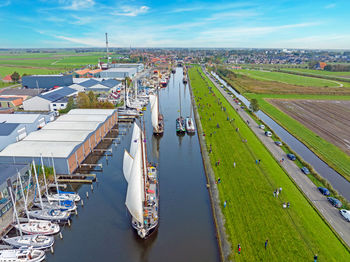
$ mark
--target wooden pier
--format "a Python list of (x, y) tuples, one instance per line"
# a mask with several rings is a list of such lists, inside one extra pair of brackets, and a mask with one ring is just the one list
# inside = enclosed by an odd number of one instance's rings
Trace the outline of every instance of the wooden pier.
[[(58, 182), (61, 183), (87, 183), (91, 184), (92, 182), (96, 181), (96, 174), (73, 174), (71, 175), (58, 175)], [(91, 179), (88, 179), (89, 178)]]

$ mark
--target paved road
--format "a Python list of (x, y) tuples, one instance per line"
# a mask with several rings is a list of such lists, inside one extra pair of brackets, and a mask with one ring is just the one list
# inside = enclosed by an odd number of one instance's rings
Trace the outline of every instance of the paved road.
[(230, 95), (226, 93), (224, 89), (220, 85), (216, 83), (215, 79), (205, 71), (206, 75), (211, 79), (221, 93), (228, 101), (238, 112), (244, 121), (249, 121), (251, 130), (253, 131), (266, 147), (270, 151), (277, 161), (279, 161), (283, 158), (287, 159), (281, 164), (286, 171), (313, 204), (333, 228), (347, 244), (350, 248), (350, 223), (345, 220), (340, 214), (338, 210), (329, 203), (326, 197), (322, 195), (308, 177), (303, 174), (298, 166), (292, 161), (288, 160), (284, 151), (279, 147), (275, 145), (273, 140), (269, 137), (265, 136), (264, 131), (258, 127), (258, 125), (245, 111), (240, 109), (240, 106), (235, 103)]

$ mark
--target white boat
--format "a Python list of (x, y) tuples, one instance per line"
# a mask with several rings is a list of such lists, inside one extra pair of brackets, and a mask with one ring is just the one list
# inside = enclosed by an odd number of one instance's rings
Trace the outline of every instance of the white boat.
[(45, 201), (43, 200), (41, 205), (40, 201), (34, 201), (33, 204), (34, 206), (45, 209), (58, 209), (62, 211), (67, 211), (72, 212), (76, 210), (77, 208), (77, 206), (74, 201), (67, 200), (63, 201)]
[(193, 120), (191, 117), (186, 117), (186, 129), (187, 133), (191, 134), (195, 133), (195, 128)]
[(10, 186), (9, 188), (9, 192), (13, 204), (13, 208), (20, 234), (20, 236), (13, 237), (9, 237), (7, 236), (2, 238), (2, 241), (16, 248), (27, 248), (32, 247), (35, 249), (46, 249), (51, 247), (54, 243), (54, 239), (52, 236), (36, 235), (23, 235), (20, 224), (16, 208), (16, 200), (15, 202), (13, 196), (12, 191)]
[(42, 220), (48, 220), (52, 222), (63, 223), (67, 223), (70, 218), (71, 214), (69, 211), (63, 211), (55, 209), (40, 209), (38, 210), (27, 211), (29, 216), (31, 218)]
[(125, 204), (127, 205), (128, 210), (132, 217), (132, 226), (141, 238), (147, 238), (157, 228), (159, 220), (158, 215), (159, 192), (156, 168), (148, 164), (146, 158), (146, 146), (143, 132), (138, 128), (137, 124), (134, 124), (134, 130), (140, 130), (135, 143), (135, 156), (130, 151), (130, 154), (126, 151), (124, 155), (124, 163), (125, 167), (123, 167), (124, 176), (128, 182), (128, 186)]
[(162, 135), (164, 132), (164, 122), (163, 115), (159, 113), (159, 101), (158, 92), (157, 95), (150, 95), (151, 111), (151, 116), (153, 129), (153, 133), (156, 135)]
[(52, 201), (72, 201), (77, 202), (81, 200), (80, 196), (78, 194), (62, 193), (54, 194), (46, 195), (46, 197), (49, 202)]
[(0, 250), (0, 261), (3, 262), (39, 262), (44, 260), (45, 258), (45, 252), (41, 250), (29, 249), (12, 249), (8, 250)]
[(30, 235), (54, 235), (60, 232), (60, 227), (58, 224), (43, 220), (27, 219), (27, 221), (25, 222), (21, 222), (20, 220), (20, 224), (13, 224), (13, 226), (17, 229), (22, 231), (22, 233)]
[(24, 236), (19, 236), (7, 238), (2, 238), (3, 241), (15, 248), (27, 248), (31, 247), (35, 249), (39, 249), (43, 250), (48, 249), (52, 247), (54, 243), (54, 239), (52, 236), (36, 235), (22, 235)]

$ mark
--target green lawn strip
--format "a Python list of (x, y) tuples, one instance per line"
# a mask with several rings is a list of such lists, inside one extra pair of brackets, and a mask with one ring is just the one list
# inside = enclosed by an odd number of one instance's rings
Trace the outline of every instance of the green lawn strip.
[(350, 72), (335, 72), (331, 71), (317, 70), (308, 69), (292, 68), (281, 68), (281, 70), (295, 71), (298, 72), (307, 73), (315, 75), (328, 76), (345, 76), (350, 77)]
[(242, 69), (238, 70), (232, 70), (236, 73), (244, 74), (245, 75), (252, 78), (263, 81), (275, 81), (284, 83), (289, 84), (291, 84), (303, 86), (316, 86), (325, 87), (323, 86), (336, 87), (340, 85), (334, 81), (317, 78), (315, 78), (304, 76), (299, 76), (297, 75), (280, 72), (263, 71), (257, 70), (249, 70)]
[(10, 67), (0, 66), (0, 76), (3, 77), (10, 74), (14, 73), (15, 71), (22, 75), (25, 73), (28, 74), (55, 74), (66, 71), (62, 69), (57, 69), (35, 68), (25, 68), (20, 66), (16, 67)]
[[(201, 79), (196, 67), (189, 70), (192, 88), (196, 97), (199, 113), (202, 118), (202, 124), (206, 137), (207, 146), (212, 145), (213, 151), (210, 155), (211, 161), (216, 177), (220, 177), (223, 181), (218, 185), (221, 202), (226, 200), (228, 204), (223, 210), (226, 220), (226, 229), (233, 247), (235, 248), (234, 259), (238, 261), (256, 261), (260, 260), (273, 261), (307, 261), (312, 259), (314, 253), (330, 261), (337, 261), (350, 259), (348, 252), (317, 213), (313, 209), (297, 188), (254, 134), (214, 86), (205, 78), (212, 87), (216, 97), (209, 94), (205, 81)], [(272, 192), (279, 187), (284, 188), (279, 198), (274, 198)], [(291, 209), (282, 209), (282, 202), (291, 202)], [(242, 247), (242, 255), (237, 255), (236, 248), (239, 242)], [(226, 107), (226, 112), (221, 111), (221, 105), (217, 105), (217, 97), (222, 102), (222, 106)], [(267, 237), (269, 241), (268, 250), (264, 251), (264, 243)], [(231, 124), (227, 119), (227, 115), (235, 120)], [(254, 164), (257, 158), (262, 160), (260, 165)], [(220, 159), (220, 164), (217, 168), (214, 163)], [(211, 107), (199, 106), (207, 103), (211, 104)], [(247, 139), (248, 143), (242, 143), (242, 138)], [(233, 161), (237, 164), (236, 168), (233, 167)], [(215, 128), (218, 122), (221, 128)], [(240, 132), (234, 131), (237, 126)]]
[(245, 96), (250, 99), (254, 98), (258, 99), (261, 109), (279, 124), (285, 128), (289, 132), (302, 142), (311, 150), (324, 161), (338, 172), (345, 178), (350, 181), (350, 157), (339, 148), (319, 136), (296, 120), (286, 114), (265, 100), (267, 98), (300, 99), (342, 100), (349, 100), (350, 96), (341, 96), (301, 95), (269, 95), (246, 93)]

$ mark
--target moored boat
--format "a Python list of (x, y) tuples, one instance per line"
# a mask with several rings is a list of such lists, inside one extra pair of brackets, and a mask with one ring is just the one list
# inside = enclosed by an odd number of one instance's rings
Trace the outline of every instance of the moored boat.
[(6, 238), (8, 237), (2, 238), (4, 242), (16, 248), (27, 248), (31, 247), (35, 249), (39, 249), (43, 250), (48, 249), (53, 246), (54, 242), (54, 238), (52, 236), (38, 235), (25, 235), (21, 236), (12, 237)]
[(31, 249), (33, 248), (29, 248), (27, 249), (18, 249), (0, 250), (0, 261), (5, 262), (39, 262), (44, 260), (46, 256), (45, 257), (45, 252), (41, 250)]
[(163, 116), (159, 111), (159, 97), (157, 92), (157, 95), (150, 95), (151, 111), (151, 115), (153, 130), (153, 134), (158, 135), (162, 135), (164, 131), (164, 121)]
[(132, 226), (140, 237), (144, 239), (151, 235), (155, 231), (158, 226), (159, 219), (158, 215), (159, 199), (159, 193), (157, 173), (156, 168), (147, 162), (147, 154), (145, 136), (141, 129), (140, 129), (135, 122), (134, 127), (134, 131), (136, 135), (138, 134), (137, 140), (131, 140), (130, 154), (125, 150), (123, 168), (124, 176), (128, 184), (126, 199), (125, 203), (132, 218), (131, 221)]
[(186, 130), (188, 134), (194, 134), (195, 132), (195, 128), (193, 120), (191, 117), (186, 117)]

